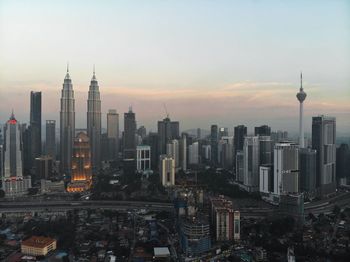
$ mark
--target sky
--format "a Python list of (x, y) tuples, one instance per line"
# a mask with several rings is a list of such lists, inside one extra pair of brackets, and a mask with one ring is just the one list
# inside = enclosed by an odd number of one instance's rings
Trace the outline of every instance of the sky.
[(200, 128), (209, 129), (211, 124), (228, 127), (232, 130), (235, 125), (246, 124), (252, 132), (254, 126), (268, 124), (274, 129), (298, 132), (299, 105), (295, 96), (300, 86), (300, 72), (303, 71), (303, 84), (307, 97), (304, 104), (306, 133), (311, 131), (311, 117), (321, 114), (336, 116), (338, 133), (350, 134), (350, 1), (297, 1), (253, 1), (249, 0), (235, 1), (194, 1), (190, 0), (116, 1), (64, 0), (56, 1), (34, 0), (29, 1), (0, 0), (0, 124), (9, 118), (12, 107), (19, 122), (29, 122), (30, 91), (42, 91), (43, 123), (47, 119), (59, 120), (60, 94), (68, 60), (76, 101), (76, 127), (86, 128), (86, 100), (94, 63), (101, 93), (103, 121), (105, 127), (107, 109), (116, 109), (120, 115), (120, 124), (123, 129), (123, 114), (132, 104), (138, 126), (144, 125), (149, 130), (156, 131), (156, 122), (165, 117), (165, 103), (171, 119), (180, 121), (180, 129)]

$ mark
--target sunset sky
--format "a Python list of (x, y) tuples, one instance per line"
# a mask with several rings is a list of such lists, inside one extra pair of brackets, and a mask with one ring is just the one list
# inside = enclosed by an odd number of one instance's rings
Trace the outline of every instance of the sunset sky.
[(86, 100), (94, 63), (101, 94), (104, 127), (107, 109), (116, 108), (120, 115), (120, 123), (123, 128), (123, 115), (131, 104), (135, 112), (138, 126), (145, 125), (147, 129), (156, 130), (156, 121), (165, 117), (163, 102), (167, 105), (171, 119), (180, 121), (181, 130), (199, 127), (209, 129), (210, 123), (228, 127), (232, 130), (234, 125), (245, 124), (251, 127), (267, 123), (274, 129), (288, 130), (295, 133), (298, 129), (298, 102), (295, 96), (300, 86), (299, 71), (303, 71), (305, 91), (308, 95), (305, 102), (305, 131), (311, 132), (311, 116), (324, 114), (337, 117), (337, 128), (339, 132), (349, 134), (350, 126), (350, 1), (245, 1), (194, 1), (188, 0), (160, 1), (90, 1), (0, 0), (0, 124), (8, 120), (12, 107), (19, 122), (29, 121), (29, 95), (31, 90), (43, 92), (43, 124), (46, 119), (59, 120), (60, 94), (68, 60), (76, 99), (76, 127), (86, 127)]

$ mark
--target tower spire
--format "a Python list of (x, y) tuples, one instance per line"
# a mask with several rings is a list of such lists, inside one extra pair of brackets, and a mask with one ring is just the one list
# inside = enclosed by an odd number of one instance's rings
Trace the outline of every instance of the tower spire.
[(303, 90), (302, 81), (302, 70), (300, 76), (301, 85), (300, 90)]
[(69, 62), (67, 62), (67, 73), (69, 73)]

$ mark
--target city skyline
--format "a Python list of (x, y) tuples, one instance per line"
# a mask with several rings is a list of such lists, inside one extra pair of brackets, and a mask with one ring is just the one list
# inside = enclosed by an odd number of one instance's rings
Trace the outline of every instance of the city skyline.
[[(199, 127), (208, 130), (212, 123), (229, 127), (232, 131), (234, 125), (245, 124), (250, 128), (268, 123), (274, 130), (285, 129), (294, 133), (298, 133), (298, 104), (295, 100), (295, 94), (299, 88), (299, 72), (303, 71), (304, 79), (303, 84), (308, 96), (304, 106), (305, 133), (311, 133), (311, 117), (321, 114), (336, 116), (338, 133), (346, 133), (350, 127), (349, 82), (350, 62), (346, 59), (349, 55), (350, 36), (347, 29), (349, 4), (345, 0), (330, 4), (326, 2), (308, 3), (297, 1), (290, 3), (243, 1), (232, 3), (224, 1), (217, 5), (207, 2), (201, 4), (191, 1), (171, 3), (156, 1), (146, 6), (123, 2), (105, 4), (88, 1), (82, 7), (81, 2), (69, 3), (73, 15), (65, 13), (66, 1), (58, 2), (49, 5), (42, 1), (31, 1), (30, 5), (22, 1), (1, 1), (1, 19), (0, 34), (4, 40), (0, 44), (0, 96), (8, 98), (0, 105), (0, 121), (5, 124), (12, 106), (20, 122), (29, 122), (29, 114), (24, 110), (29, 104), (29, 91), (42, 91), (43, 121), (49, 119), (59, 120), (59, 97), (67, 59), (70, 63), (70, 72), (75, 91), (76, 107), (76, 126), (86, 127), (86, 100), (94, 63), (99, 78), (102, 106), (102, 126), (106, 128), (106, 115), (109, 109), (116, 108), (119, 114), (123, 114), (131, 104), (136, 114), (136, 122), (155, 132), (157, 121), (165, 117), (163, 102), (167, 105), (172, 120), (181, 121), (181, 130)], [(79, 7), (80, 11), (76, 19), (75, 14)], [(122, 13), (128, 9), (128, 16)]]

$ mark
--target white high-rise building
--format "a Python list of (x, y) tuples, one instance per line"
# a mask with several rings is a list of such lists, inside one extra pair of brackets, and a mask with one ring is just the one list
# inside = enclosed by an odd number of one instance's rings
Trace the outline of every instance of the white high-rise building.
[(302, 73), (301, 76), (301, 84), (300, 89), (296, 96), (300, 104), (299, 119), (299, 146), (300, 148), (304, 148), (304, 135), (303, 118), (303, 103), (306, 98), (307, 94), (304, 92), (302, 84)]
[(88, 94), (87, 107), (87, 133), (90, 140), (91, 150), (91, 158), (92, 166), (94, 170), (99, 170), (101, 163), (101, 104), (99, 88), (97, 80), (95, 75), (95, 71), (94, 69), (90, 85)]
[(166, 154), (174, 158), (175, 162), (175, 167), (178, 168), (180, 167), (179, 154), (179, 144), (178, 140), (174, 139), (167, 143)]
[(160, 166), (159, 171), (160, 169), (160, 174), (161, 182), (164, 187), (168, 187), (176, 185), (175, 184), (175, 161), (172, 157), (165, 155), (161, 155), (160, 158)]
[(140, 172), (150, 171), (151, 167), (151, 147), (147, 145), (140, 145), (136, 147), (136, 157), (137, 167), (137, 171)]
[(260, 161), (259, 158), (260, 154), (259, 147), (259, 136), (246, 136), (244, 140), (243, 152), (244, 156), (244, 172), (243, 183), (246, 187), (249, 192), (256, 191), (259, 189), (259, 165)]
[(25, 194), (31, 186), (31, 177), (23, 177), (22, 148), (21, 131), (19, 122), (15, 118), (13, 112), (11, 116), (7, 122), (4, 127), (4, 173), (2, 179), (2, 188), (5, 192), (5, 196), (13, 196)]
[(279, 195), (283, 193), (295, 193), (299, 192), (299, 145), (291, 142), (283, 142), (275, 144), (274, 151), (274, 194)]
[(65, 77), (61, 94), (60, 122), (60, 156), (61, 170), (63, 173), (70, 174), (71, 172), (71, 164), (73, 151), (72, 150), (73, 146), (73, 142), (75, 135), (75, 102), (72, 81), (69, 74), (69, 69), (67, 66), (67, 72)]

